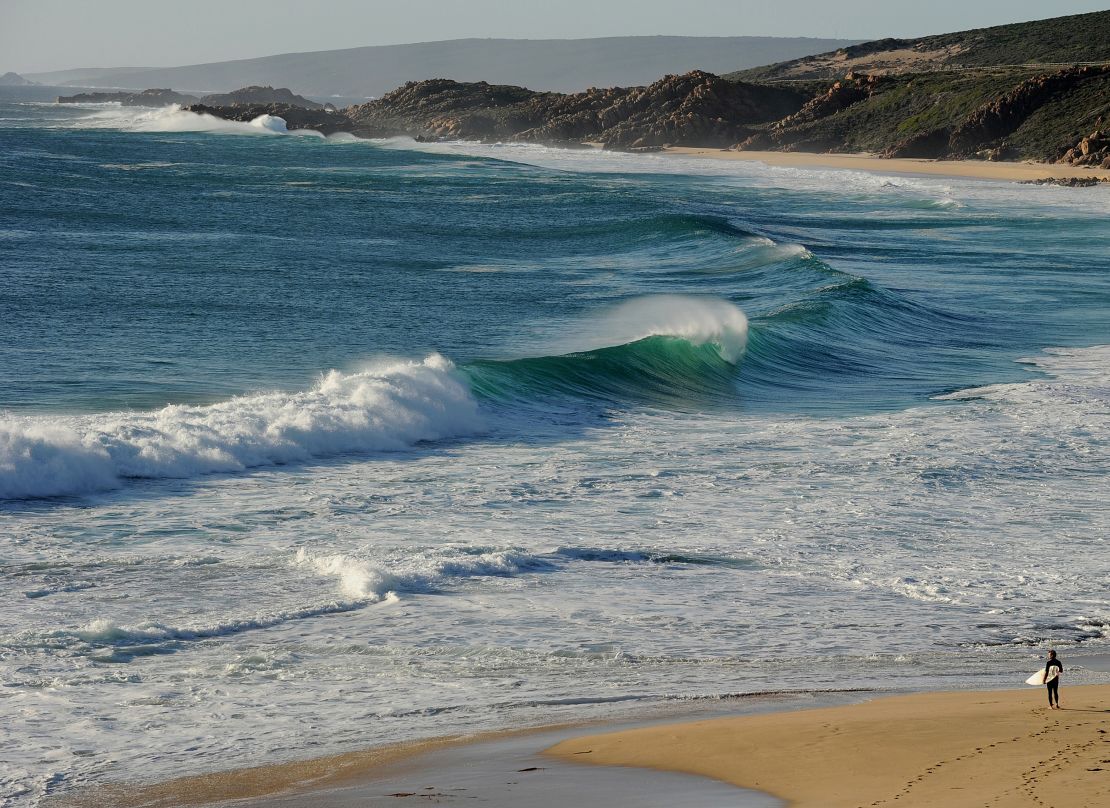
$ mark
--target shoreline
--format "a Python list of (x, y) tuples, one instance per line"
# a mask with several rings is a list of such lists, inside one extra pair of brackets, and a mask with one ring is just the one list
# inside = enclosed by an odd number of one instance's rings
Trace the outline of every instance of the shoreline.
[(1110, 684), (1062, 687), (1063, 710), (1048, 710), (1043, 689), (919, 693), (881, 698), (855, 705), (672, 724), (581, 737), (559, 743), (545, 752), (558, 760), (694, 774), (771, 794), (798, 808), (846, 808), (865, 805), (1024, 806), (1110, 804)]
[(404, 798), (451, 803), (478, 799), (492, 806), (557, 806), (585, 793), (614, 807), (667, 805), (716, 806), (723, 801), (745, 808), (776, 808), (783, 805), (818, 808), (865, 805), (975, 805), (1028, 806), (1053, 804), (1045, 795), (1061, 795), (1057, 804), (1096, 804), (1110, 798), (1110, 684), (1064, 686), (1064, 710), (1049, 712), (1042, 703), (1044, 688), (975, 691), (791, 693), (644, 715), (638, 718), (504, 730), (402, 743), (324, 757), (186, 777), (150, 784), (110, 784), (45, 799), (52, 808), (211, 806), (233, 801), (240, 808), (290, 808), (404, 805)]
[[(617, 808), (639, 808), (646, 797), (667, 794), (692, 807), (691, 794), (710, 800), (705, 808), (716, 808), (725, 794), (737, 808), (779, 808), (781, 802), (760, 792), (748, 791), (746, 800), (735, 801), (746, 793), (730, 784), (716, 784), (702, 778), (660, 772), (644, 786), (644, 771), (597, 769), (594, 776), (576, 764), (561, 764), (544, 755), (548, 747), (593, 731), (604, 732), (654, 726), (662, 722), (782, 712), (820, 705), (855, 703), (876, 694), (870, 690), (819, 690), (750, 693), (723, 701), (708, 700), (697, 705), (668, 703), (641, 712), (567, 723), (538, 725), (405, 741), (319, 757), (182, 776), (154, 782), (107, 782), (43, 798), (42, 808), (176, 808), (224, 805), (233, 802), (239, 808), (267, 808), (278, 805), (294, 808), (345, 808), (350, 805), (397, 805), (397, 794), (425, 797), (432, 795), (419, 793), (435, 782), (437, 802), (448, 801), (459, 780), (467, 780), (468, 804), (480, 791), (487, 806), (515, 808), (521, 798), (516, 783), (505, 783), (505, 775), (545, 772), (544, 782), (525, 784), (533, 791), (528, 796), (529, 805), (560, 807), (573, 797), (575, 789), (589, 787), (592, 793), (606, 793), (606, 803)], [(674, 799), (660, 805), (673, 806)]]
[(1063, 179), (1084, 179), (1091, 178), (1110, 181), (1110, 170), (1050, 163), (1022, 162), (993, 162), (970, 160), (935, 160), (911, 158), (884, 158), (865, 153), (841, 154), (826, 154), (802, 152), (740, 151), (698, 147), (667, 147), (655, 154), (664, 156), (691, 157), (730, 161), (758, 162), (775, 167), (810, 169), (852, 170), (886, 174), (901, 174), (1018, 182), (1048, 178)]

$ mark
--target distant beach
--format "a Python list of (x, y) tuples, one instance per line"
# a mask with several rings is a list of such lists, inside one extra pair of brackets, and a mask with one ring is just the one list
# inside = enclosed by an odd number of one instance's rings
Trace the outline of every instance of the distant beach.
[(667, 155), (703, 157), (722, 160), (755, 161), (772, 166), (811, 169), (846, 169), (879, 173), (911, 174), (1011, 181), (1029, 181), (1047, 178), (1095, 178), (1101, 180), (1110, 180), (1110, 170), (1104, 169), (1053, 163), (968, 160), (940, 160), (897, 158), (885, 158), (866, 153), (850, 154), (827, 154), (803, 152), (745, 151), (690, 147), (667, 147), (662, 153)]

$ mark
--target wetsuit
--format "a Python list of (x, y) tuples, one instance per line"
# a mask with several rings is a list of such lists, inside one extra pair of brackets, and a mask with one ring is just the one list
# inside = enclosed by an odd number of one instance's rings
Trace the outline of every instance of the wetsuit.
[(1053, 658), (1048, 661), (1046, 665), (1045, 672), (1046, 677), (1051, 674), (1052, 667), (1059, 668), (1057, 675), (1052, 680), (1047, 682), (1048, 699), (1051, 707), (1054, 701), (1057, 707), (1059, 703), (1059, 697), (1058, 693), (1059, 687), (1059, 673), (1062, 673), (1063, 667), (1058, 658)]

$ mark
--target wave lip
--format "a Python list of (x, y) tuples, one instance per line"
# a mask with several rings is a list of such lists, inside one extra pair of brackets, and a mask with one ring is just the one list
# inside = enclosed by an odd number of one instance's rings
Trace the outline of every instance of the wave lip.
[(667, 294), (641, 297), (616, 306), (602, 316), (582, 324), (575, 334), (557, 342), (555, 348), (559, 354), (577, 353), (630, 344), (652, 337), (672, 337), (686, 341), (696, 346), (709, 344), (715, 347), (721, 358), (731, 364), (736, 364), (743, 355), (747, 343), (748, 321), (743, 312), (729, 301), (717, 298)]
[(475, 434), (485, 428), (475, 398), (450, 361), (436, 354), (421, 361), (393, 361), (350, 375), (331, 370), (314, 388), (303, 392), (248, 395), (204, 407), (173, 405), (148, 413), (119, 413), (73, 418), (25, 417), (0, 419), (0, 500), (73, 495), (118, 487), (128, 478), (186, 478), (350, 453), (403, 450), (421, 442)]
[(531, 401), (553, 395), (610, 400), (619, 402), (644, 401), (680, 406), (693, 402), (698, 404), (734, 395), (735, 368), (747, 348), (748, 320), (741, 310), (724, 299), (674, 295), (660, 295), (636, 299), (613, 308), (603, 316), (574, 325), (574, 333), (550, 343), (544, 355), (509, 360), (472, 362), (465, 369), (477, 392), (494, 400)]

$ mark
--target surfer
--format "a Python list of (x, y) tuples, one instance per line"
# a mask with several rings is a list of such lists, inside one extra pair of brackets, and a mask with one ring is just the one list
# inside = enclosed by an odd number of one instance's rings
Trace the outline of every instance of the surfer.
[(1049, 650), (1044, 675), (1044, 679), (1047, 686), (1049, 705), (1051, 709), (1060, 709), (1059, 704), (1059, 675), (1064, 670), (1061, 662), (1057, 659), (1055, 650)]

